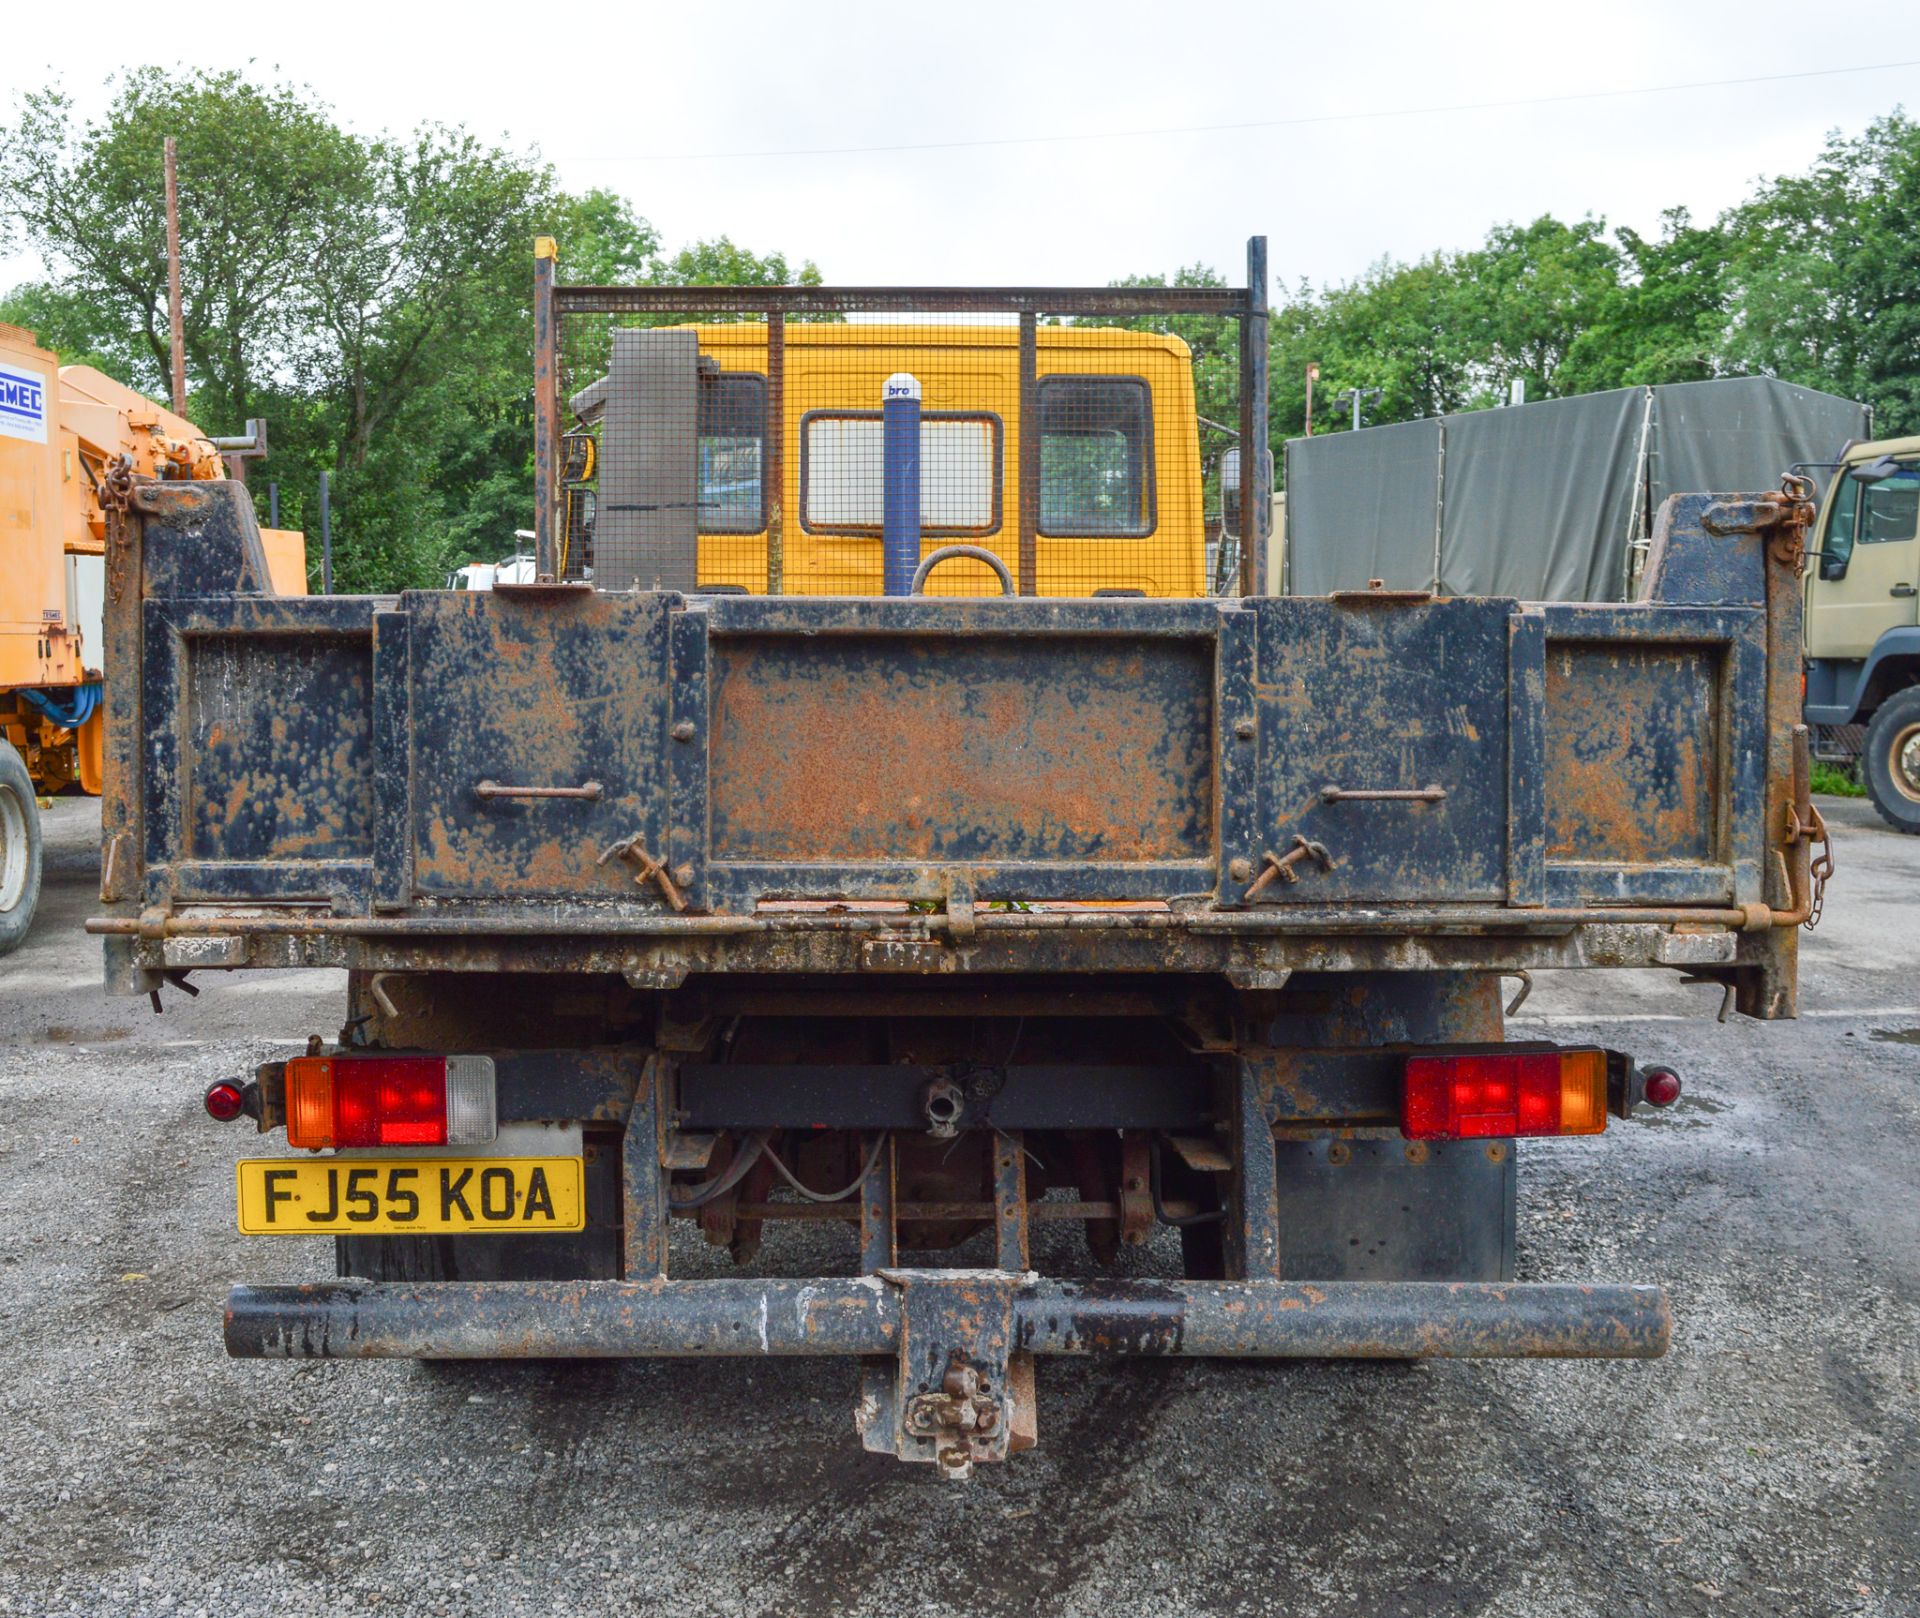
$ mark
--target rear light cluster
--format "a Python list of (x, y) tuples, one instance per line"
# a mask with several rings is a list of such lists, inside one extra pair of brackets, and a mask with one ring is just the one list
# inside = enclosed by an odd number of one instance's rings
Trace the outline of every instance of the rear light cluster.
[(459, 1145), (491, 1142), (498, 1134), (494, 1065), (489, 1057), (368, 1055), (294, 1058), (285, 1065), (287, 1137), (291, 1146), (313, 1149), (416, 1145)]
[(1599, 1134), (1605, 1130), (1608, 1096), (1606, 1053), (1595, 1048), (1537, 1052), (1491, 1052), (1409, 1057), (1406, 1063), (1401, 1131), (1410, 1139), (1435, 1140), (1522, 1136)]

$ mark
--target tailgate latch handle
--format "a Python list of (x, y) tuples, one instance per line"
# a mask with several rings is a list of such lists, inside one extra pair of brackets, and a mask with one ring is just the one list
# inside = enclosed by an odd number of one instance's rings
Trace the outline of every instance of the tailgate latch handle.
[(551, 786), (521, 786), (507, 785), (488, 779), (477, 782), (474, 789), (477, 797), (486, 800), (502, 798), (549, 799), (574, 799), (597, 800), (602, 796), (603, 788), (601, 782), (590, 780), (577, 787)]
[(1264, 868), (1247, 889), (1242, 902), (1251, 903), (1275, 880), (1293, 884), (1298, 879), (1295, 867), (1304, 861), (1310, 861), (1324, 871), (1331, 871), (1334, 862), (1326, 846), (1295, 833), (1291, 848), (1284, 856), (1268, 851), (1262, 854)]
[(654, 858), (641, 844), (641, 834), (635, 834), (611, 845), (599, 855), (596, 864), (602, 866), (615, 859), (628, 860), (635, 868), (634, 881), (643, 887), (650, 881), (656, 884), (675, 913), (687, 910), (688, 901), (673, 880), (664, 862)]
[(1390, 789), (1384, 790), (1344, 789), (1330, 785), (1323, 787), (1320, 795), (1323, 802), (1332, 803), (1351, 801), (1384, 801), (1434, 803), (1446, 801), (1447, 790), (1437, 784), (1418, 789)]

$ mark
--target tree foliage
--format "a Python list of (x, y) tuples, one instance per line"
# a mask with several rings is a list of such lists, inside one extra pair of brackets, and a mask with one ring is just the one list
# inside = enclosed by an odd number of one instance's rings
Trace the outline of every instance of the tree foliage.
[(1733, 362), (1810, 386), (1830, 388), (1865, 400), (1875, 408), (1877, 431), (1887, 434), (1920, 432), (1920, 126), (1898, 112), (1877, 120), (1855, 138), (1834, 134), (1808, 174), (1777, 178), (1727, 218), (1739, 245), (1728, 272), (1731, 320), (1728, 349)]
[[(370, 590), (433, 582), (454, 562), (505, 554), (531, 518), (530, 237), (544, 232), (561, 241), (565, 278), (582, 283), (818, 283), (818, 269), (719, 238), (672, 249), (626, 198), (604, 189), (568, 194), (536, 153), (490, 146), (458, 127), (366, 136), (345, 129), (308, 90), (235, 72), (139, 70), (119, 79), (106, 114), (83, 124), (58, 88), (27, 95), (0, 137), (0, 230), (39, 249), (49, 273), (0, 299), (0, 318), (29, 327), (60, 352), (164, 398), (168, 355), (161, 143), (178, 140), (190, 412), (209, 433), (240, 432), (249, 416), (266, 417), (274, 453), (255, 483), (280, 482), (284, 519), (313, 531), (317, 471), (334, 474), (337, 584)], [(1855, 135), (1833, 134), (1807, 172), (1773, 178), (1710, 224), (1673, 208), (1650, 236), (1594, 218), (1499, 224), (1474, 247), (1376, 264), (1349, 283), (1282, 289), (1269, 322), (1273, 445), (1305, 429), (1307, 365), (1318, 364), (1314, 430), (1345, 430), (1347, 389), (1379, 390), (1365, 417), (1371, 424), (1494, 405), (1520, 380), (1531, 398), (1738, 374), (1766, 374), (1869, 401), (1882, 434), (1920, 431), (1920, 126), (1896, 111)], [(1226, 443), (1237, 421), (1237, 323), (1198, 315), (1134, 322), (1181, 336), (1193, 351), (1199, 410)], [(1196, 263), (1171, 275), (1175, 286), (1222, 285), (1218, 272)], [(1116, 285), (1165, 285), (1168, 277), (1133, 276)]]
[[(1380, 390), (1365, 412), (1368, 425), (1502, 404), (1517, 379), (1533, 400), (1615, 388), (1761, 373), (1866, 401), (1883, 435), (1920, 432), (1920, 126), (1896, 111), (1855, 136), (1833, 135), (1810, 171), (1762, 183), (1747, 201), (1703, 225), (1681, 207), (1664, 212), (1653, 235), (1590, 218), (1569, 223), (1551, 217), (1494, 227), (1478, 246), (1402, 262), (1383, 260), (1349, 283), (1281, 289), (1269, 319), (1271, 431), (1274, 445), (1305, 430), (1307, 366), (1318, 364), (1313, 430), (1342, 431), (1350, 426), (1349, 389)], [(1232, 333), (1224, 328), (1200, 341), (1203, 412), (1232, 421), (1237, 381)], [(1215, 271), (1197, 265), (1179, 273), (1196, 284), (1222, 284)], [(1137, 275), (1117, 284), (1166, 284)]]
[(66, 360), (92, 363), (156, 397), (166, 398), (169, 353), (162, 167), (164, 138), (177, 139), (189, 414), (210, 434), (239, 433), (250, 416), (266, 418), (273, 453), (254, 483), (282, 485), (282, 519), (315, 531), (317, 472), (333, 475), (336, 588), (384, 590), (438, 582), (450, 564), (511, 552), (514, 531), (531, 523), (531, 238), (544, 232), (562, 241), (568, 279), (586, 282), (786, 281), (791, 271), (782, 254), (759, 256), (725, 238), (665, 254), (659, 232), (624, 199), (607, 191), (567, 194), (537, 154), (490, 146), (462, 129), (428, 125), (406, 135), (363, 136), (342, 128), (306, 89), (255, 83), (241, 73), (139, 69), (120, 80), (104, 117), (83, 124), (58, 88), (28, 95), (0, 140), (0, 217), (42, 253), (51, 275), (0, 298), (0, 318), (31, 327)]

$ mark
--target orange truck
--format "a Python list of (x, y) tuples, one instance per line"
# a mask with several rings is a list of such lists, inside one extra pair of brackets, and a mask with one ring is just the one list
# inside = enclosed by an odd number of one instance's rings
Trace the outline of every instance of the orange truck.
[[(0, 955), (18, 946), (28, 934), (40, 886), (41, 856), (38, 799), (71, 788), (98, 795), (102, 782), (102, 629), (106, 516), (102, 494), (115, 474), (210, 480), (225, 475), (217, 445), (191, 423), (93, 368), (63, 365), (23, 328), (0, 324)], [(276, 592), (305, 594), (304, 538), (299, 532), (267, 530), (263, 536)]]

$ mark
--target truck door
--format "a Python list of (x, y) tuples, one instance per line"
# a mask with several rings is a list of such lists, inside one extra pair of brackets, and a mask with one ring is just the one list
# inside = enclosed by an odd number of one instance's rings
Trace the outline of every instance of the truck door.
[(1865, 658), (1884, 631), (1916, 623), (1916, 593), (1920, 591), (1920, 461), (1904, 460), (1895, 472), (1875, 484), (1862, 484), (1842, 471), (1828, 500), (1820, 547), (1810, 580), (1807, 637), (1809, 655), (1828, 658)]

